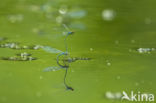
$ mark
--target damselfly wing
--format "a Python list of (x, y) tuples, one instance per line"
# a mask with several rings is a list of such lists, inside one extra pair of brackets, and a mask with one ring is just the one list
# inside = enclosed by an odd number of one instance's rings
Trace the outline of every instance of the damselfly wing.
[(87, 15), (87, 11), (85, 10), (74, 10), (69, 12), (68, 11), (68, 16), (75, 19), (82, 18), (86, 16)]
[(49, 46), (43, 46), (42, 48), (45, 52), (52, 53), (61, 53), (62, 51), (55, 48), (53, 48)]

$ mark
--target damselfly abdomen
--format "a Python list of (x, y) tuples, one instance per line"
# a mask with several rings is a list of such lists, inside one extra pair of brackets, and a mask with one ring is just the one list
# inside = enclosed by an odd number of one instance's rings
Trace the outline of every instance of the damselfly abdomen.
[(71, 57), (62, 59), (62, 61), (67, 62), (69, 63), (78, 61), (79, 60), (91, 60), (91, 58), (80, 57), (76, 57), (70, 58)]

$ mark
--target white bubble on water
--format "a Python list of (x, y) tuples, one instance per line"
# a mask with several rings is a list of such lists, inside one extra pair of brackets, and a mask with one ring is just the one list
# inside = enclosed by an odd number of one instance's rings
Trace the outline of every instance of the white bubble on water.
[(115, 17), (116, 14), (114, 10), (108, 9), (106, 9), (102, 11), (102, 18), (107, 21), (112, 21)]
[(111, 63), (109, 62), (108, 61), (107, 66), (111, 66)]
[(93, 51), (93, 48), (90, 48), (90, 51)]
[(108, 60), (106, 60), (106, 64), (107, 66), (111, 66), (111, 62)]
[(115, 98), (113, 94), (114, 93), (112, 93), (108, 91), (108, 92), (105, 93), (106, 98), (110, 99), (114, 99)]
[(62, 5), (59, 10), (59, 13), (62, 14), (66, 14), (68, 9), (66, 5)]

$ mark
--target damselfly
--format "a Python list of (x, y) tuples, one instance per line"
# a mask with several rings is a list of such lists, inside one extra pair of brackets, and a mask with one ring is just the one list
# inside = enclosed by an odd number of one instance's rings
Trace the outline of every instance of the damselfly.
[[(65, 39), (64, 40), (66, 50), (67, 51), (63, 52), (54, 48), (46, 47), (48, 46), (44, 47), (43, 45), (42, 49), (43, 47), (43, 50), (53, 53), (59, 53), (57, 57), (57, 65), (60, 67), (49, 67), (44, 69), (43, 71), (45, 72), (54, 71), (62, 69), (65, 69), (64, 82), (64, 84), (67, 90), (72, 90), (73, 92), (74, 89), (72, 87), (68, 86), (66, 82), (66, 78), (69, 66), (69, 63), (64, 61), (62, 62), (64, 63), (60, 63), (60, 57), (64, 56), (63, 57), (65, 58), (69, 56), (68, 51), (68, 49), (66, 41), (68, 36), (73, 34), (75, 32), (69, 31), (68, 32), (66, 35)], [(69, 30), (66, 25), (62, 25), (66, 28), (65, 29)]]

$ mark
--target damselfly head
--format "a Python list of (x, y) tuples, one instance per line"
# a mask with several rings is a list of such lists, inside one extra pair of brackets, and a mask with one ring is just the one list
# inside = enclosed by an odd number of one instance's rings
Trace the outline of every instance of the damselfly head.
[(67, 88), (66, 86), (67, 90), (69, 90), (73, 91), (75, 90), (71, 87), (67, 86)]
[(67, 33), (69, 34), (67, 35), (73, 35), (75, 33), (72, 31)]
[(63, 55), (68, 55), (70, 53), (66, 52), (62, 52)]

